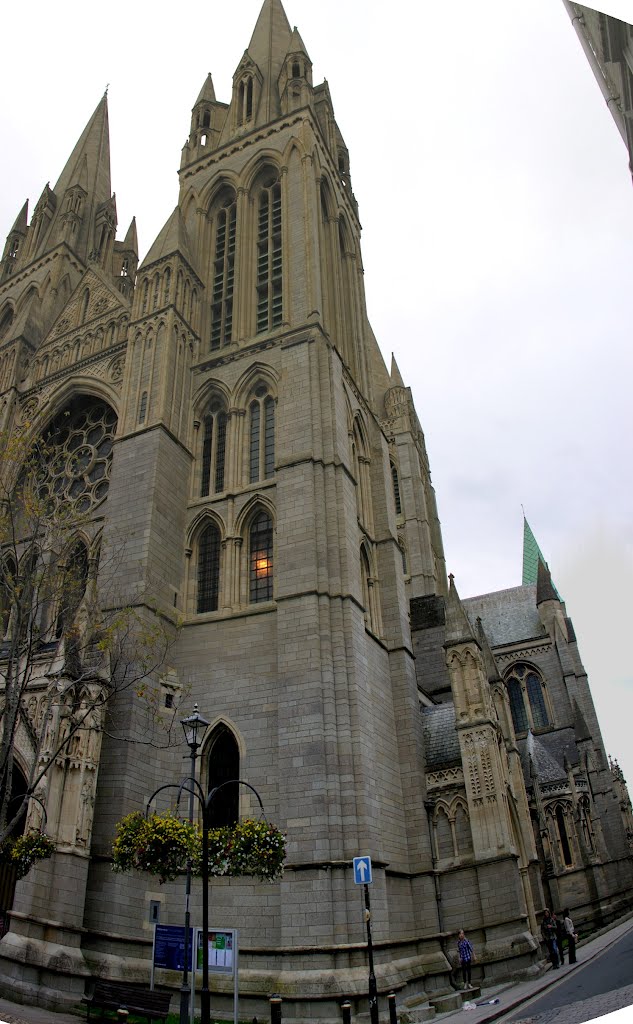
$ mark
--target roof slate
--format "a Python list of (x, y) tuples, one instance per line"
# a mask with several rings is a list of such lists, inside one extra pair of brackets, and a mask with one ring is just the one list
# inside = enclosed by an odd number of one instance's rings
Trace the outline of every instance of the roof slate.
[(461, 756), (458, 736), (455, 726), (455, 709), (452, 703), (448, 702), (444, 704), (422, 708), (422, 720), (427, 769), (431, 770), (461, 763)]
[(476, 626), (477, 617), (481, 618), (484, 629), (492, 648), (543, 636), (544, 630), (536, 605), (536, 585), (516, 587), (462, 600), (462, 604), (471, 623)]

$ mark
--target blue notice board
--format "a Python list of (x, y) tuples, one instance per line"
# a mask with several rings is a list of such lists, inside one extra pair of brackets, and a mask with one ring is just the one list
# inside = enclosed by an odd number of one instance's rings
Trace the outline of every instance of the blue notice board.
[[(185, 930), (183, 926), (170, 926), (157, 924), (155, 928), (154, 949), (154, 967), (179, 971), (184, 970), (184, 946)], [(193, 967), (193, 929), (189, 928), (189, 970)]]

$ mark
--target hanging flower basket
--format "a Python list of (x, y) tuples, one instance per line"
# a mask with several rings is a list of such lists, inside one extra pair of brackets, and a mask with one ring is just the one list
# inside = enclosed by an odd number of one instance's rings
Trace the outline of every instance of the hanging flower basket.
[[(175, 879), (180, 872), (184, 871), (189, 859), (195, 874), (201, 874), (202, 834), (198, 825), (183, 821), (170, 814), (164, 815), (155, 814), (147, 819), (139, 812), (133, 812), (119, 822), (112, 850), (114, 871), (142, 870), (158, 876), (161, 883)], [(274, 881), (282, 875), (286, 849), (286, 837), (274, 826), (266, 822), (247, 819), (235, 825), (209, 830), (209, 875), (248, 875), (264, 880)]]
[(163, 815), (153, 814), (147, 819), (139, 812), (133, 812), (119, 822), (113, 846), (113, 871), (142, 870), (158, 876), (160, 883), (175, 879), (191, 859), (194, 872), (198, 868), (201, 852), (201, 833), (198, 827), (169, 814)]
[(282, 876), (286, 852), (286, 837), (276, 826), (260, 820), (245, 819), (232, 826), (209, 830), (209, 871), (210, 875), (253, 876), (263, 880), (273, 881)]
[(55, 851), (56, 847), (52, 839), (40, 831), (34, 829), (14, 839), (7, 839), (0, 849), (0, 863), (9, 864), (15, 868), (18, 880), (25, 877), (36, 861), (50, 858)]

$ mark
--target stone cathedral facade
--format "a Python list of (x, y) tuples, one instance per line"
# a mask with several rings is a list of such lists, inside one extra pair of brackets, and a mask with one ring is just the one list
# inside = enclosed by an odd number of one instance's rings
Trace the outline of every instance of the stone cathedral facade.
[[(631, 808), (621, 771), (608, 762), (571, 621), (539, 556), (531, 581), (510, 590), (462, 601), (445, 569), (441, 532), (422, 429), (395, 360), (387, 370), (366, 316), (359, 223), (347, 152), (327, 84), (315, 85), (308, 50), (278, 0), (265, 0), (250, 42), (236, 69), (230, 102), (217, 101), (209, 75), (193, 107), (189, 137), (181, 155), (178, 203), (139, 267), (135, 223), (116, 241), (116, 208), (110, 180), (107, 98), (101, 99), (53, 189), (47, 184), (29, 220), (26, 205), (9, 233), (0, 267), (0, 397), (3, 430), (47, 435), (60, 451), (54, 486), (91, 516), (71, 553), (98, 589), (102, 545), (117, 549), (122, 598), (174, 628), (175, 641), (153, 681), (164, 707), (188, 715), (195, 700), (209, 722), (198, 766), (204, 788), (237, 776), (257, 787), (269, 818), (288, 834), (288, 862), (283, 881), (271, 885), (247, 879), (214, 879), (211, 890), (212, 924), (240, 929), (242, 1016), (264, 1015), (268, 994), (283, 993), (287, 1018), (338, 1020), (341, 999), (351, 998), (355, 1014), (365, 1011), (367, 976), (364, 921), (350, 860), (365, 853), (373, 859), (372, 916), (379, 993), (427, 1007), (451, 989), (455, 931), (465, 926), (477, 948), (480, 980), (529, 969), (538, 959), (542, 908), (567, 906), (583, 929), (615, 919), (633, 902)], [(0, 948), (0, 986), (24, 999), (64, 1007), (78, 1001), (92, 976), (148, 982), (152, 936), (150, 905), (158, 904), (162, 924), (182, 924), (184, 885), (112, 873), (110, 853), (115, 824), (125, 813), (142, 809), (157, 786), (182, 777), (184, 747), (139, 743), (146, 709), (142, 697), (128, 693), (52, 767), (39, 797), (58, 851), (17, 885)], [(46, 683), (64, 668), (64, 651), (44, 650), (25, 716), (35, 722)], [(217, 811), (228, 820), (258, 811), (245, 787)], [(20, 732), (15, 757), (26, 775), (33, 749), (27, 725)], [(62, 469), (79, 446), (86, 456), (82, 476)], [(214, 981), (214, 1006), (230, 998), (231, 982)], [(156, 981), (177, 989), (181, 978), (164, 971)], [(194, 924), (198, 924), (199, 883), (194, 883)]]

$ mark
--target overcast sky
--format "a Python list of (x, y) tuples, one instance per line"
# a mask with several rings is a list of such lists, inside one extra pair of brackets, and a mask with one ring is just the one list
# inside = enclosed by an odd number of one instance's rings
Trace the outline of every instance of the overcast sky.
[[(388, 364), (392, 350), (413, 394), (426, 438), (443, 529), (447, 563), (463, 598), (521, 583), (522, 505), (576, 626), (609, 753), (616, 755), (633, 785), (633, 660), (621, 649), (632, 627), (633, 564), (631, 272), (633, 260), (633, 191), (626, 150), (605, 104), (561, 0), (454, 0), (435, 3), (284, 0), (289, 22), (298, 26), (313, 63), (315, 83), (328, 79), (339, 125), (349, 148), (353, 186), (363, 226), (363, 255), (369, 316)], [(46, 181), (54, 182), (108, 83), (113, 177), (121, 238), (135, 214), (142, 258), (176, 203), (180, 151), (189, 131), (190, 111), (207, 73), (212, 70), (217, 99), (229, 101), (233, 74), (254, 27), (261, 0), (214, 5), (184, 0), (175, 5), (110, 1), (107, 7), (35, 1), (8, 5), (3, 14), (2, 53), (0, 235), (7, 234), (26, 197), (32, 210)], [(606, 0), (597, 6), (621, 18), (631, 19), (631, 0)]]

